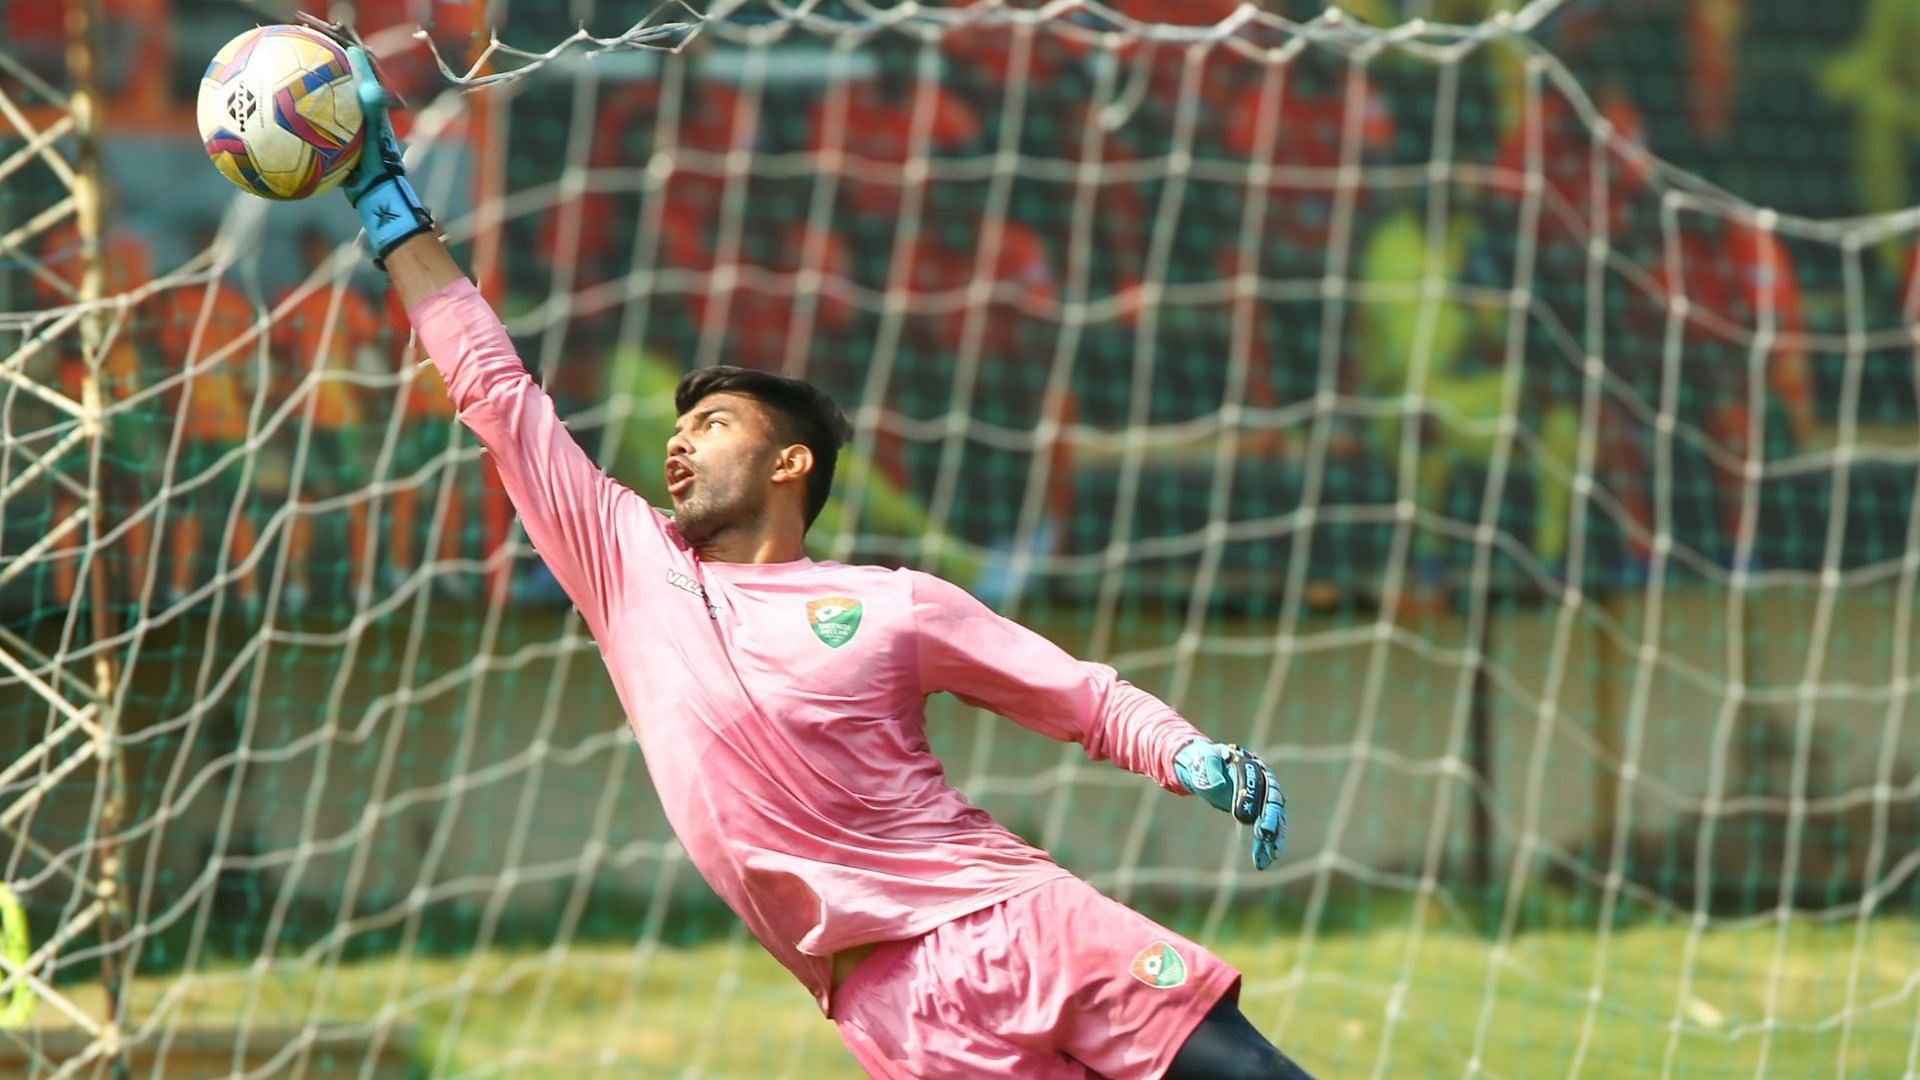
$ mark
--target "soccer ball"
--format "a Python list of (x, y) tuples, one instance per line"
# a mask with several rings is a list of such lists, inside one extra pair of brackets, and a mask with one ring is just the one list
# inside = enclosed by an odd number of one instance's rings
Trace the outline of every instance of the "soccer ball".
[(247, 192), (269, 199), (302, 199), (339, 185), (360, 158), (364, 130), (363, 117), (345, 49), (324, 34), (296, 25), (270, 25), (243, 32), (218, 51), (204, 73), (197, 98), (197, 123), (209, 157), (223, 176)]

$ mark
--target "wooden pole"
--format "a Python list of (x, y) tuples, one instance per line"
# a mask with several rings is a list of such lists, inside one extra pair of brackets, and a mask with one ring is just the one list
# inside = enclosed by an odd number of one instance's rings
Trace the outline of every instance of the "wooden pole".
[[(95, 756), (100, 807), (94, 828), (96, 841), (93, 880), (102, 915), (99, 925), (102, 947), (100, 967), (107, 1009), (102, 1035), (112, 1075), (124, 1079), (130, 1070), (120, 1034), (124, 1029), (125, 980), (120, 954), (126, 911), (123, 859), (117, 839), (125, 814), (124, 768), (120, 754), (119, 715), (115, 692), (118, 673), (110, 650), (95, 652), (93, 667), (94, 692), (98, 703)], [(96, 41), (103, 19), (99, 0), (69, 0), (66, 8), (67, 60), (73, 91), (71, 102), (76, 156), (73, 185), (82, 264), (78, 298), (82, 304), (97, 304), (103, 295), (102, 236), (106, 233), (98, 138), (102, 123)], [(91, 631), (96, 642), (111, 640), (115, 629), (111, 580), (100, 547), (104, 510), (100, 468), (107, 434), (102, 379), (104, 337), (101, 312), (93, 309), (80, 324), (85, 361), (81, 400), (89, 433), (86, 535), (90, 550), (87, 588)]]

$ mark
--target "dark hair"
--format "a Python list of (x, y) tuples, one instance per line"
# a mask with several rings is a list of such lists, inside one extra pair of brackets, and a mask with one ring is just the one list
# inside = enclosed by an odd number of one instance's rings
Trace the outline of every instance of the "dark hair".
[(813, 454), (815, 464), (806, 481), (805, 526), (810, 528), (827, 501), (833, 481), (838, 451), (852, 436), (852, 428), (842, 410), (824, 391), (801, 379), (736, 366), (722, 365), (694, 370), (681, 378), (675, 392), (675, 412), (685, 416), (702, 400), (714, 394), (733, 393), (753, 399), (766, 408), (774, 423), (774, 436), (781, 445), (804, 444)]

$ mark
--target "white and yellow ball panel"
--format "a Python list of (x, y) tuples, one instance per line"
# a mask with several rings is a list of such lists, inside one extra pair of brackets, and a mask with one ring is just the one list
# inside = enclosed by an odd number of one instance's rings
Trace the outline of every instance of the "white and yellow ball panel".
[(219, 171), (239, 187), (264, 198), (301, 199), (337, 186), (357, 161), (363, 136), (363, 117), (344, 49), (323, 35), (298, 26), (268, 26), (246, 31), (219, 50), (205, 72), (197, 102), (197, 121), (209, 156)]

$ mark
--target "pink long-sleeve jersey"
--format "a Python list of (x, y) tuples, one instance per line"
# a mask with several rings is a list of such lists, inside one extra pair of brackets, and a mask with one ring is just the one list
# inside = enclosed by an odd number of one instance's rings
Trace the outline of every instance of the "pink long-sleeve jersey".
[(831, 956), (855, 945), (910, 938), (1067, 874), (1045, 854), (1011, 834), (949, 784), (925, 737), (924, 701), (944, 690), (1055, 739), (1079, 741), (1092, 759), (1107, 759), (1181, 793), (1171, 762), (1177, 749), (1200, 733), (1160, 700), (1124, 681), (1109, 666), (1078, 661), (1041, 636), (995, 614), (963, 590), (922, 572), (811, 561), (751, 564), (703, 561), (662, 513), (600, 471), (561, 424), (551, 401), (527, 374), (499, 320), (469, 281), (446, 286), (410, 312), (425, 350), (439, 369), (461, 419), (487, 446), (532, 544), (585, 618), (643, 754), (666, 815), (692, 863), (764, 946), (829, 1009)]

